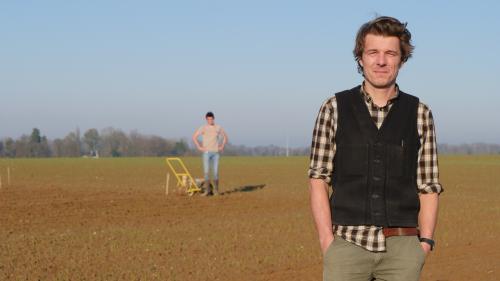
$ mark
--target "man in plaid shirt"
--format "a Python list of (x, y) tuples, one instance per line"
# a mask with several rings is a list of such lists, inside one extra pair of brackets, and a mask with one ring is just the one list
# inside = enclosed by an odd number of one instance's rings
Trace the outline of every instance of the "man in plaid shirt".
[[(411, 44), (411, 35), (405, 24), (392, 17), (379, 17), (362, 25), (357, 35), (353, 52), (364, 81), (360, 86), (336, 94), (322, 104), (314, 128), (309, 171), (311, 207), (324, 259), (323, 280), (361, 280), (365, 281), (376, 280), (398, 281), (418, 280), (426, 257), (434, 246), (433, 238), (438, 212), (438, 196), (443, 190), (439, 181), (435, 131), (432, 114), (429, 108), (415, 97), (401, 91), (396, 83), (398, 71), (411, 56), (414, 48)], [(334, 189), (329, 199), (329, 186)]]

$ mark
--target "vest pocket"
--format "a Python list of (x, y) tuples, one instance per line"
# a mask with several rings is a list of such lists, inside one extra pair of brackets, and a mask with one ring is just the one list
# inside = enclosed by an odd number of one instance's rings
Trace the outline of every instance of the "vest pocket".
[(397, 226), (414, 226), (418, 224), (418, 214), (420, 207), (420, 202), (415, 183), (399, 181), (395, 181), (389, 183), (392, 188), (389, 190), (390, 194), (387, 199), (388, 218), (390, 225)]

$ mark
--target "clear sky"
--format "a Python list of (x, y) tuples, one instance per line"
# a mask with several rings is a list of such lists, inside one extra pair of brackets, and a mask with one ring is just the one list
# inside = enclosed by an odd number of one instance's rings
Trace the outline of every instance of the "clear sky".
[(394, 16), (408, 23), (416, 47), (414, 55), (402, 69), (398, 81), (402, 90), (418, 96), (433, 109), (440, 143), (487, 142), (500, 143), (500, 95), (495, 88), (500, 66), (500, 4), (496, 1), (204, 1), (0, 1), (0, 137), (27, 135), (36, 126), (49, 138), (62, 137), (78, 126), (82, 131), (94, 127), (100, 129), (109, 126), (172, 138), (189, 137), (204, 121), (204, 112), (211, 110), (215, 112), (217, 122), (225, 128), (232, 143), (250, 145), (285, 144), (287, 134), (292, 146), (309, 146), (314, 121), (319, 107), (324, 100), (338, 91), (353, 87), (361, 82), (352, 53), (355, 34), (360, 25), (378, 15)]

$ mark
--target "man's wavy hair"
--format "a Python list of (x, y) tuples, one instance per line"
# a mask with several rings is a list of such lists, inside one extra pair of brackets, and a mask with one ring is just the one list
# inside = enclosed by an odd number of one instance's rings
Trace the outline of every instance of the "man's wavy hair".
[(401, 55), (401, 62), (405, 63), (412, 55), (414, 47), (411, 43), (411, 34), (407, 28), (407, 23), (402, 23), (396, 18), (384, 16), (380, 16), (362, 25), (359, 30), (356, 37), (353, 53), (355, 59), (358, 65), (358, 72), (363, 74), (363, 68), (360, 63), (361, 58), (364, 51), (365, 36), (369, 34), (387, 36), (393, 36), (399, 38)]

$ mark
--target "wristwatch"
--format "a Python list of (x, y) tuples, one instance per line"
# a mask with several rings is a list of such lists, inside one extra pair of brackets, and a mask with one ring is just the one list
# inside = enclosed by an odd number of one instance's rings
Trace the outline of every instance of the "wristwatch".
[(427, 238), (420, 237), (419, 240), (421, 242), (423, 242), (429, 244), (431, 248), (431, 252), (432, 251), (435, 245), (435, 241), (431, 239)]

